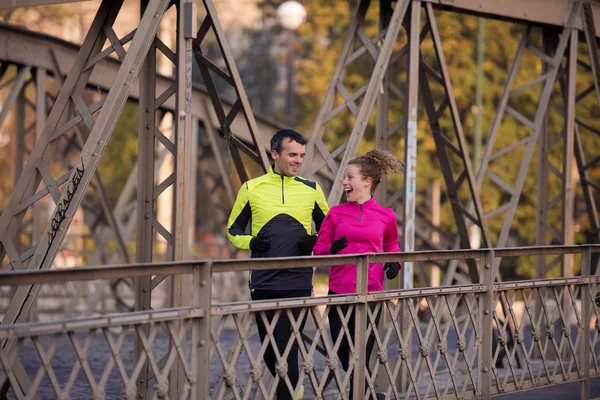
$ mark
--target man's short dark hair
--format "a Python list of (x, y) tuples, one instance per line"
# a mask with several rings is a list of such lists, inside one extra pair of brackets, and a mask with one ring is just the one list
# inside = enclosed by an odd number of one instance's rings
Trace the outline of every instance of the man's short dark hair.
[(272, 137), (270, 141), (270, 145), (271, 151), (275, 150), (277, 153), (281, 153), (282, 149), (282, 144), (285, 138), (290, 140), (288, 141), (293, 141), (298, 143), (302, 145), (306, 145), (307, 141), (302, 134), (299, 133), (294, 130), (290, 129), (283, 129), (276, 132)]

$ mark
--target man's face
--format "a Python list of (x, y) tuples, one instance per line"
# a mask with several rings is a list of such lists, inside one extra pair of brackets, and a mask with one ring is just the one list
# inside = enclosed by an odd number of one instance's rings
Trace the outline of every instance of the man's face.
[(280, 153), (277, 153), (274, 149), (271, 153), (272, 157), (274, 160), (274, 171), (277, 173), (292, 177), (297, 175), (305, 155), (305, 146), (288, 138), (285, 138), (282, 144), (282, 149)]

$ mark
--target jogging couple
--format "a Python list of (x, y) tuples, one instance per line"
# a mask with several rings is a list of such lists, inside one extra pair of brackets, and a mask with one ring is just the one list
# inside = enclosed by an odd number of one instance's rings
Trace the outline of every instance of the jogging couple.
[[(278, 131), (271, 139), (270, 146), (274, 163), (266, 174), (242, 184), (228, 222), (228, 238), (239, 249), (250, 249), (252, 258), (316, 255), (399, 252), (398, 234), (395, 213), (377, 202), (373, 195), (383, 176), (402, 171), (402, 162), (388, 152), (373, 150), (350, 161), (344, 171), (343, 185), (347, 202), (329, 209), (321, 187), (316, 183), (297, 176), (305, 154), (306, 139), (296, 131), (287, 129)], [(293, 268), (286, 269), (250, 271), (249, 283), (252, 300), (263, 300), (308, 297), (312, 295), (312, 268)], [(356, 264), (332, 265), (329, 280), (329, 295), (356, 293)], [(368, 279), (368, 292), (383, 290), (384, 275), (393, 280), (398, 274), (401, 266), (397, 263), (369, 264)], [(287, 313), (281, 312), (273, 333), (280, 354), (284, 354), (292, 329)], [(296, 340), (287, 357), (287, 374), (294, 390), (298, 389), (298, 344)], [(339, 314), (332, 310), (328, 317), (333, 343), (344, 329)], [(278, 375), (278, 363), (273, 348), (269, 345), (264, 355), (266, 365), (273, 376)], [(344, 369), (349, 370), (350, 348), (345, 336), (337, 353)], [(279, 380), (276, 392), (277, 400), (293, 399), (284, 379)], [(258, 312), (256, 321), (261, 341), (268, 340), (266, 327)], [(375, 339), (372, 333), (367, 341), (367, 360), (372, 352)], [(349, 332), (354, 336), (354, 312), (348, 322)], [(271, 311), (266, 313), (269, 323), (276, 312)], [(293, 309), (294, 318), (298, 318), (300, 309)], [(318, 234), (312, 234), (313, 220)], [(301, 386), (297, 398), (301, 398), (303, 390)], [(247, 234), (247, 227), (251, 222), (251, 231)], [(383, 395), (377, 393), (377, 399), (384, 399)], [(350, 387), (352, 399), (352, 381)]]

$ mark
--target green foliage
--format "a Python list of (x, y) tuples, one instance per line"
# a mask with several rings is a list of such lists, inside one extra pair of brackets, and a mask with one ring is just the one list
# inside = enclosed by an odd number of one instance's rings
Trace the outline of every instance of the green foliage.
[(120, 194), (130, 174), (137, 159), (138, 153), (138, 143), (137, 139), (138, 131), (138, 107), (136, 103), (127, 102), (123, 109), (113, 133), (102, 156), (98, 169), (99, 175), (103, 181), (107, 195), (112, 204), (114, 205)]

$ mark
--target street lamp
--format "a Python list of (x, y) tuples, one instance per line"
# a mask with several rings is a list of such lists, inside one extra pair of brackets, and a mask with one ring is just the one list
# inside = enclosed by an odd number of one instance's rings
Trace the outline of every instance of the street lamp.
[(292, 129), (295, 121), (294, 115), (293, 92), (294, 70), (294, 53), (296, 34), (297, 29), (306, 21), (306, 11), (303, 5), (296, 1), (284, 1), (278, 8), (276, 12), (276, 18), (279, 25), (283, 28), (290, 32), (290, 39), (288, 44), (287, 59), (287, 82), (286, 105), (287, 123)]

